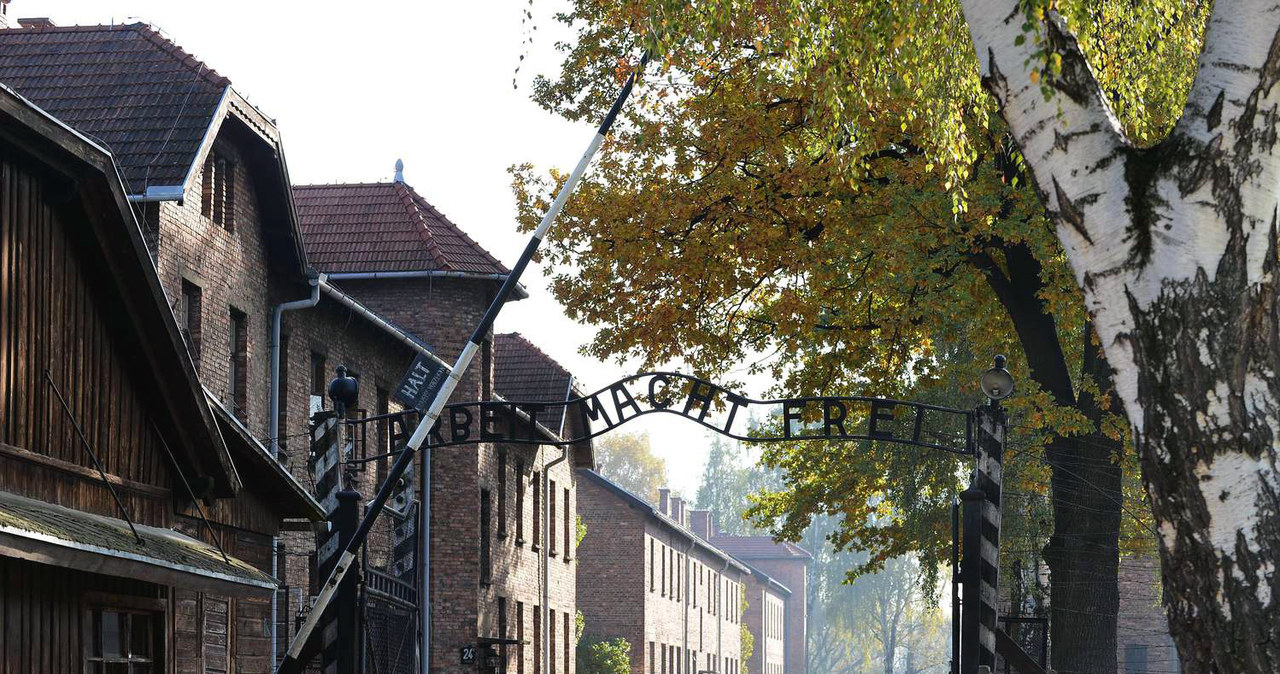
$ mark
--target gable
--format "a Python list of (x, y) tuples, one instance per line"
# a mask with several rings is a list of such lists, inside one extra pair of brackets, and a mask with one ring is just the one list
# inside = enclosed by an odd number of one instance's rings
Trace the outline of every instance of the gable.
[(58, 416), (67, 417), (48, 380), (58, 386), (106, 469), (142, 484), (162, 485), (167, 446), (193, 483), (211, 485), (214, 495), (231, 495), (240, 484), (199, 389), (193, 366), (183, 344), (108, 154), (7, 90), (0, 88), (0, 210), (4, 228), (0, 235), (0, 345), (4, 422), (1, 442), (78, 466), (90, 460), (73, 426), (55, 426)]

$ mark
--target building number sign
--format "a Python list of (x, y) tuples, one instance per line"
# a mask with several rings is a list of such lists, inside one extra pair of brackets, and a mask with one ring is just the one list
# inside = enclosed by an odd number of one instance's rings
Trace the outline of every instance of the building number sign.
[(476, 663), (477, 651), (476, 647), (472, 646), (465, 646), (460, 649), (460, 657), (462, 665), (471, 665)]

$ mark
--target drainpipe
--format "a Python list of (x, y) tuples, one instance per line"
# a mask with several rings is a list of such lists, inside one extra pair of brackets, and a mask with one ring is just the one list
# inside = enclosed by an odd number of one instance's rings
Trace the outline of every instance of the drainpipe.
[(279, 417), (280, 395), (279, 389), (281, 349), (281, 328), (283, 312), (314, 307), (319, 301), (320, 286), (325, 282), (323, 274), (308, 279), (313, 289), (309, 298), (287, 302), (277, 305), (273, 311), (270, 353), (270, 378), (268, 430), (269, 445), (272, 457), (279, 461)]
[[(415, 271), (359, 272), (343, 272), (328, 274), (328, 278), (335, 281), (348, 280), (374, 280), (397, 279), (426, 278), (454, 278), (470, 280), (486, 280), (501, 283), (507, 278), (507, 274), (465, 272), (441, 270), (419, 270)], [(528, 298), (528, 293), (524, 288), (517, 284), (514, 289), (515, 300)]]
[[(691, 537), (685, 550), (683, 568), (684, 576), (683, 583), (684, 587), (683, 604), (683, 650), (681, 658), (685, 665), (683, 671), (691, 673), (695, 671), (690, 667), (697, 665), (690, 665), (689, 640), (689, 611), (691, 603), (691, 598), (689, 593), (691, 564), (690, 553), (696, 542)], [(684, 507), (683, 500), (680, 507)]]
[(550, 553), (554, 533), (551, 529), (550, 514), (550, 486), (549, 473), (552, 468), (567, 459), (568, 453), (568, 447), (562, 447), (560, 456), (544, 465), (542, 471), (542, 489), (543, 493), (542, 508), (542, 522), (544, 534), (542, 556), (543, 565), (542, 572), (542, 604), (541, 611), (542, 615), (541, 646), (543, 652), (542, 663), (544, 671), (550, 672), (550, 662), (548, 658), (552, 657), (550, 639), (549, 579)]
[[(272, 662), (273, 666), (278, 662), (278, 607), (280, 592), (278, 587), (273, 593), (271, 607), (271, 626), (270, 630)], [(279, 540), (278, 536), (272, 535), (272, 575), (278, 582), (280, 575), (278, 565), (279, 558), (278, 549)]]
[(420, 525), (418, 530), (420, 538), (420, 554), (421, 576), (420, 589), (421, 597), (419, 601), (421, 638), (421, 648), (420, 661), (422, 674), (430, 674), (431, 636), (431, 567), (431, 540), (430, 536), (431, 524), (431, 481), (432, 477), (431, 462), (434, 452), (428, 451), (420, 455), (422, 486), (422, 497), (420, 505)]
[[(542, 554), (542, 597), (541, 618), (542, 626), (541, 633), (542, 665), (545, 671), (550, 671), (550, 662), (548, 658), (552, 657), (550, 641), (549, 576), (551, 541), (554, 533), (551, 529), (549, 505), (551, 501), (549, 473), (550, 469), (567, 459), (569, 450), (568, 446), (563, 446), (559, 457), (543, 465), (541, 478), (543, 483), (540, 487), (543, 493), (541, 518), (544, 534)], [(575, 378), (571, 374), (566, 391), (565, 400), (570, 398)], [(560, 434), (562, 438), (567, 413), (567, 407), (560, 424)], [(566, 518), (568, 515), (568, 505), (566, 502), (563, 507)], [(541, 445), (538, 452), (543, 450)], [(565, 554), (570, 554), (566, 549)]]
[[(721, 600), (717, 613), (717, 655), (713, 670), (718, 672), (723, 665), (724, 661), (723, 654), (723, 638), (722, 631), (723, 623), (725, 618), (723, 604)], [(721, 598), (723, 586), (723, 577), (730, 563), (726, 557), (724, 564), (717, 578), (716, 596)]]

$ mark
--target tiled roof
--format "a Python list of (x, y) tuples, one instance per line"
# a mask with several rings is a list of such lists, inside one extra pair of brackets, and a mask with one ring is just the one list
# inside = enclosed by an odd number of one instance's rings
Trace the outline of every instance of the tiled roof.
[(229, 81), (144, 23), (124, 25), (0, 29), (0, 81), (83, 134), (100, 141), (114, 155), (130, 194), (143, 194), (148, 186), (182, 186)]
[(581, 479), (579, 483), (580, 489), (593, 484), (610, 492), (654, 520), (665, 525), (670, 529), (712, 555), (727, 562), (739, 570), (747, 573), (751, 572), (741, 560), (698, 535), (661, 512), (647, 501), (593, 470), (587, 469), (579, 469), (575, 472)]
[[(570, 386), (571, 374), (554, 360), (518, 333), (495, 334), (493, 346), (494, 370), (494, 389), (499, 395), (508, 400), (518, 402), (552, 402), (565, 400)], [(540, 413), (537, 420), (553, 432), (559, 432), (565, 407), (558, 406)]]
[(776, 559), (811, 559), (812, 555), (804, 549), (790, 542), (776, 542), (769, 536), (712, 536), (711, 542), (735, 557), (745, 560)]
[(381, 183), (294, 186), (294, 195), (309, 261), (318, 270), (326, 273), (437, 270), (504, 275), (509, 270), (404, 182)]

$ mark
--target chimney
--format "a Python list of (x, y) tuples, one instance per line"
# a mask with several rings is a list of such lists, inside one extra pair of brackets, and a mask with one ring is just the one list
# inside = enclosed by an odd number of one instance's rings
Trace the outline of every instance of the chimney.
[(20, 18), (16, 21), (22, 28), (33, 29), (55, 28), (56, 24), (48, 17), (30, 17), (28, 18)]
[(670, 506), (670, 489), (666, 488), (659, 488), (659, 512), (664, 515), (668, 515)]
[(693, 532), (704, 539), (709, 540), (715, 533), (714, 513), (709, 510), (695, 510), (690, 511), (690, 527)]
[(682, 507), (683, 503), (681, 497), (676, 496), (671, 498), (671, 510), (670, 517), (678, 523), (682, 523), (681, 519), (682, 517)]

